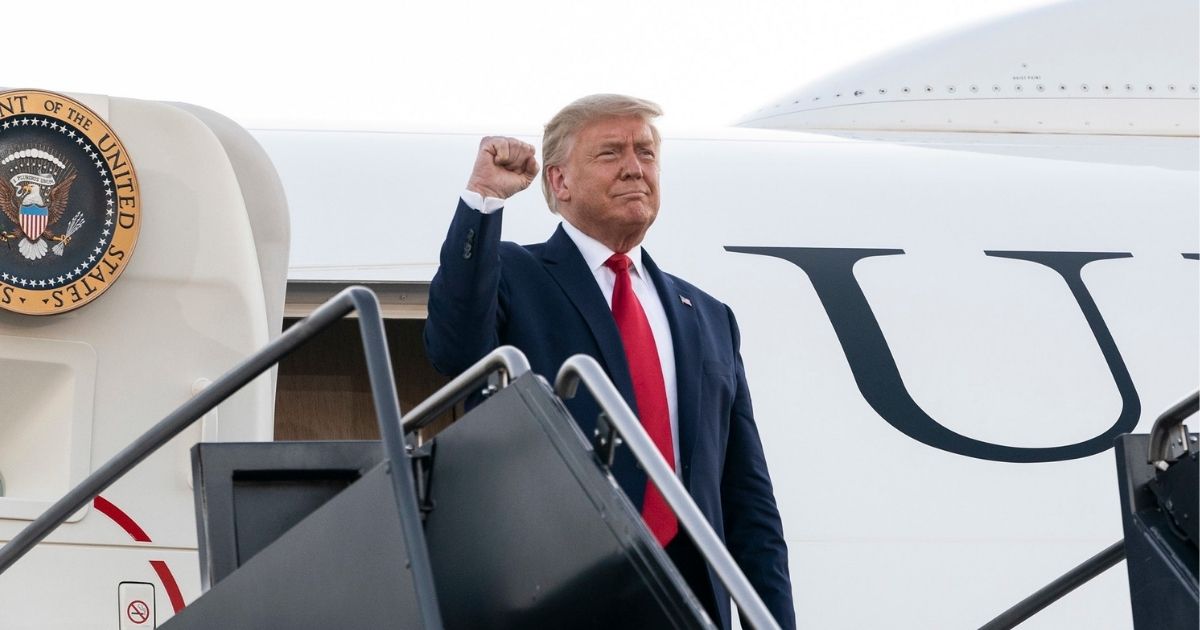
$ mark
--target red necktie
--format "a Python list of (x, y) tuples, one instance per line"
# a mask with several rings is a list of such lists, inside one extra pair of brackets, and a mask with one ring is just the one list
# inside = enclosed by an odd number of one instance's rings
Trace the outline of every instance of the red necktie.
[[(629, 270), (632, 261), (625, 254), (615, 253), (604, 264), (615, 272), (616, 278), (612, 299), (612, 311), (624, 348), (633, 383), (635, 398), (643, 426), (671, 468), (675, 467), (669, 411), (663, 374), (656, 345), (650, 325), (643, 309), (632, 288)], [(660, 544), (665, 547), (679, 531), (676, 517), (654, 484), (647, 480), (642, 513), (643, 519)]]

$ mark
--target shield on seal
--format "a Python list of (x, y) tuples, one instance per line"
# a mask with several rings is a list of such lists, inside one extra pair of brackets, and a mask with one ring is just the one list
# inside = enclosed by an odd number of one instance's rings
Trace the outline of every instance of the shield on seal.
[(37, 241), (47, 227), (48, 215), (48, 208), (41, 206), (29, 205), (20, 207), (19, 213), (22, 230), (30, 241)]

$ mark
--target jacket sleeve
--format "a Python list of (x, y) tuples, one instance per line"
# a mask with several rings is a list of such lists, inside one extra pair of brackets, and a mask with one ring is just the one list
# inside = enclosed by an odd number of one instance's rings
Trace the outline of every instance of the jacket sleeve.
[(788, 563), (788, 554), (780, 516), (775, 500), (760, 437), (754, 418), (744, 367), (740, 353), (740, 334), (733, 313), (728, 311), (734, 347), (736, 390), (731, 412), (728, 444), (721, 484), (722, 508), (727, 546), (730, 552), (781, 627), (787, 629), (796, 626)]
[(463, 371), (498, 346), (498, 330), (501, 323), (500, 295), (502, 279), (499, 249), (503, 208), (488, 215), (473, 209), (460, 199), (439, 256), (439, 268), (430, 285), (428, 303), (428, 316), (424, 330), (424, 342), (427, 356), (438, 372), (453, 376)]

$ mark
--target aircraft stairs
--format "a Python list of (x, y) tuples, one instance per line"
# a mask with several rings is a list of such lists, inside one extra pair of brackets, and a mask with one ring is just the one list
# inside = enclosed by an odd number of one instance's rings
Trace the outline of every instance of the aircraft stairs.
[[(776, 628), (776, 623), (598, 364), (588, 356), (574, 356), (564, 364), (553, 386), (531, 372), (523, 354), (502, 346), (401, 417), (377, 299), (368, 289), (351, 286), (192, 398), (91, 474), (0, 549), (0, 573), (135, 465), (292, 351), (351, 312), (357, 311), (381, 442), (199, 443), (192, 450), (202, 595), (161, 626), (173, 630), (197, 628), (493, 628), (560, 627), (709, 628), (715, 626), (607, 470), (616, 448), (627, 447), (676, 513), (683, 529), (736, 602), (745, 627)], [(1197, 628), (1197, 463), (1200, 447), (1182, 422), (1200, 407), (1199, 392), (1160, 415), (1149, 435), (1122, 435), (1115, 445), (1125, 537), (984, 625), (985, 630), (1011, 628), (1125, 558), (1136, 630)], [(585, 438), (561, 401), (574, 396), (582, 383), (603, 410), (596, 435)], [(472, 395), (483, 402), (423, 444), (421, 428)]]
[[(0, 550), (0, 573), (128, 470), (283, 357), (350, 312), (357, 311), (381, 442), (199, 443), (192, 450), (202, 595), (160, 626), (172, 630), (199, 628), (507, 628), (552, 627), (713, 628), (714, 624), (608, 472), (616, 448), (628, 448), (678, 516), (682, 529), (731, 593), (747, 628), (779, 627), (598, 364), (587, 356), (567, 360), (552, 386), (530, 370), (526, 358), (513, 347), (501, 347), (401, 417), (377, 300), (369, 290), (354, 286), (339, 294), (180, 407), (80, 483)], [(597, 435), (585, 438), (563, 404), (582, 384), (603, 410)], [(483, 400), (464, 416), (431, 437), (420, 430), (468, 396)]]
[(1197, 433), (1189, 433), (1183, 421), (1200, 410), (1200, 391), (1171, 407), (1157, 419), (1150, 434), (1126, 434), (1117, 438), (1115, 448), (1124, 534), (1123, 538), (1028, 597), (983, 626), (980, 630), (1005, 630), (1012, 628), (1124, 559), (1127, 563), (1133, 623), (1136, 630), (1195, 630), (1200, 624), (1200, 578), (1198, 574), (1198, 536), (1200, 471), (1197, 466), (1200, 450)]

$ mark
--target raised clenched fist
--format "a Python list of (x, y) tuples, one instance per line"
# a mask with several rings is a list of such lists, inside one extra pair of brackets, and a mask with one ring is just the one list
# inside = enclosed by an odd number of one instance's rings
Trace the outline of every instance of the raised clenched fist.
[(506, 199), (529, 186), (538, 173), (539, 167), (535, 157), (535, 148), (531, 145), (513, 138), (490, 136), (482, 139), (472, 173), (467, 184), (467, 189), (487, 197)]

